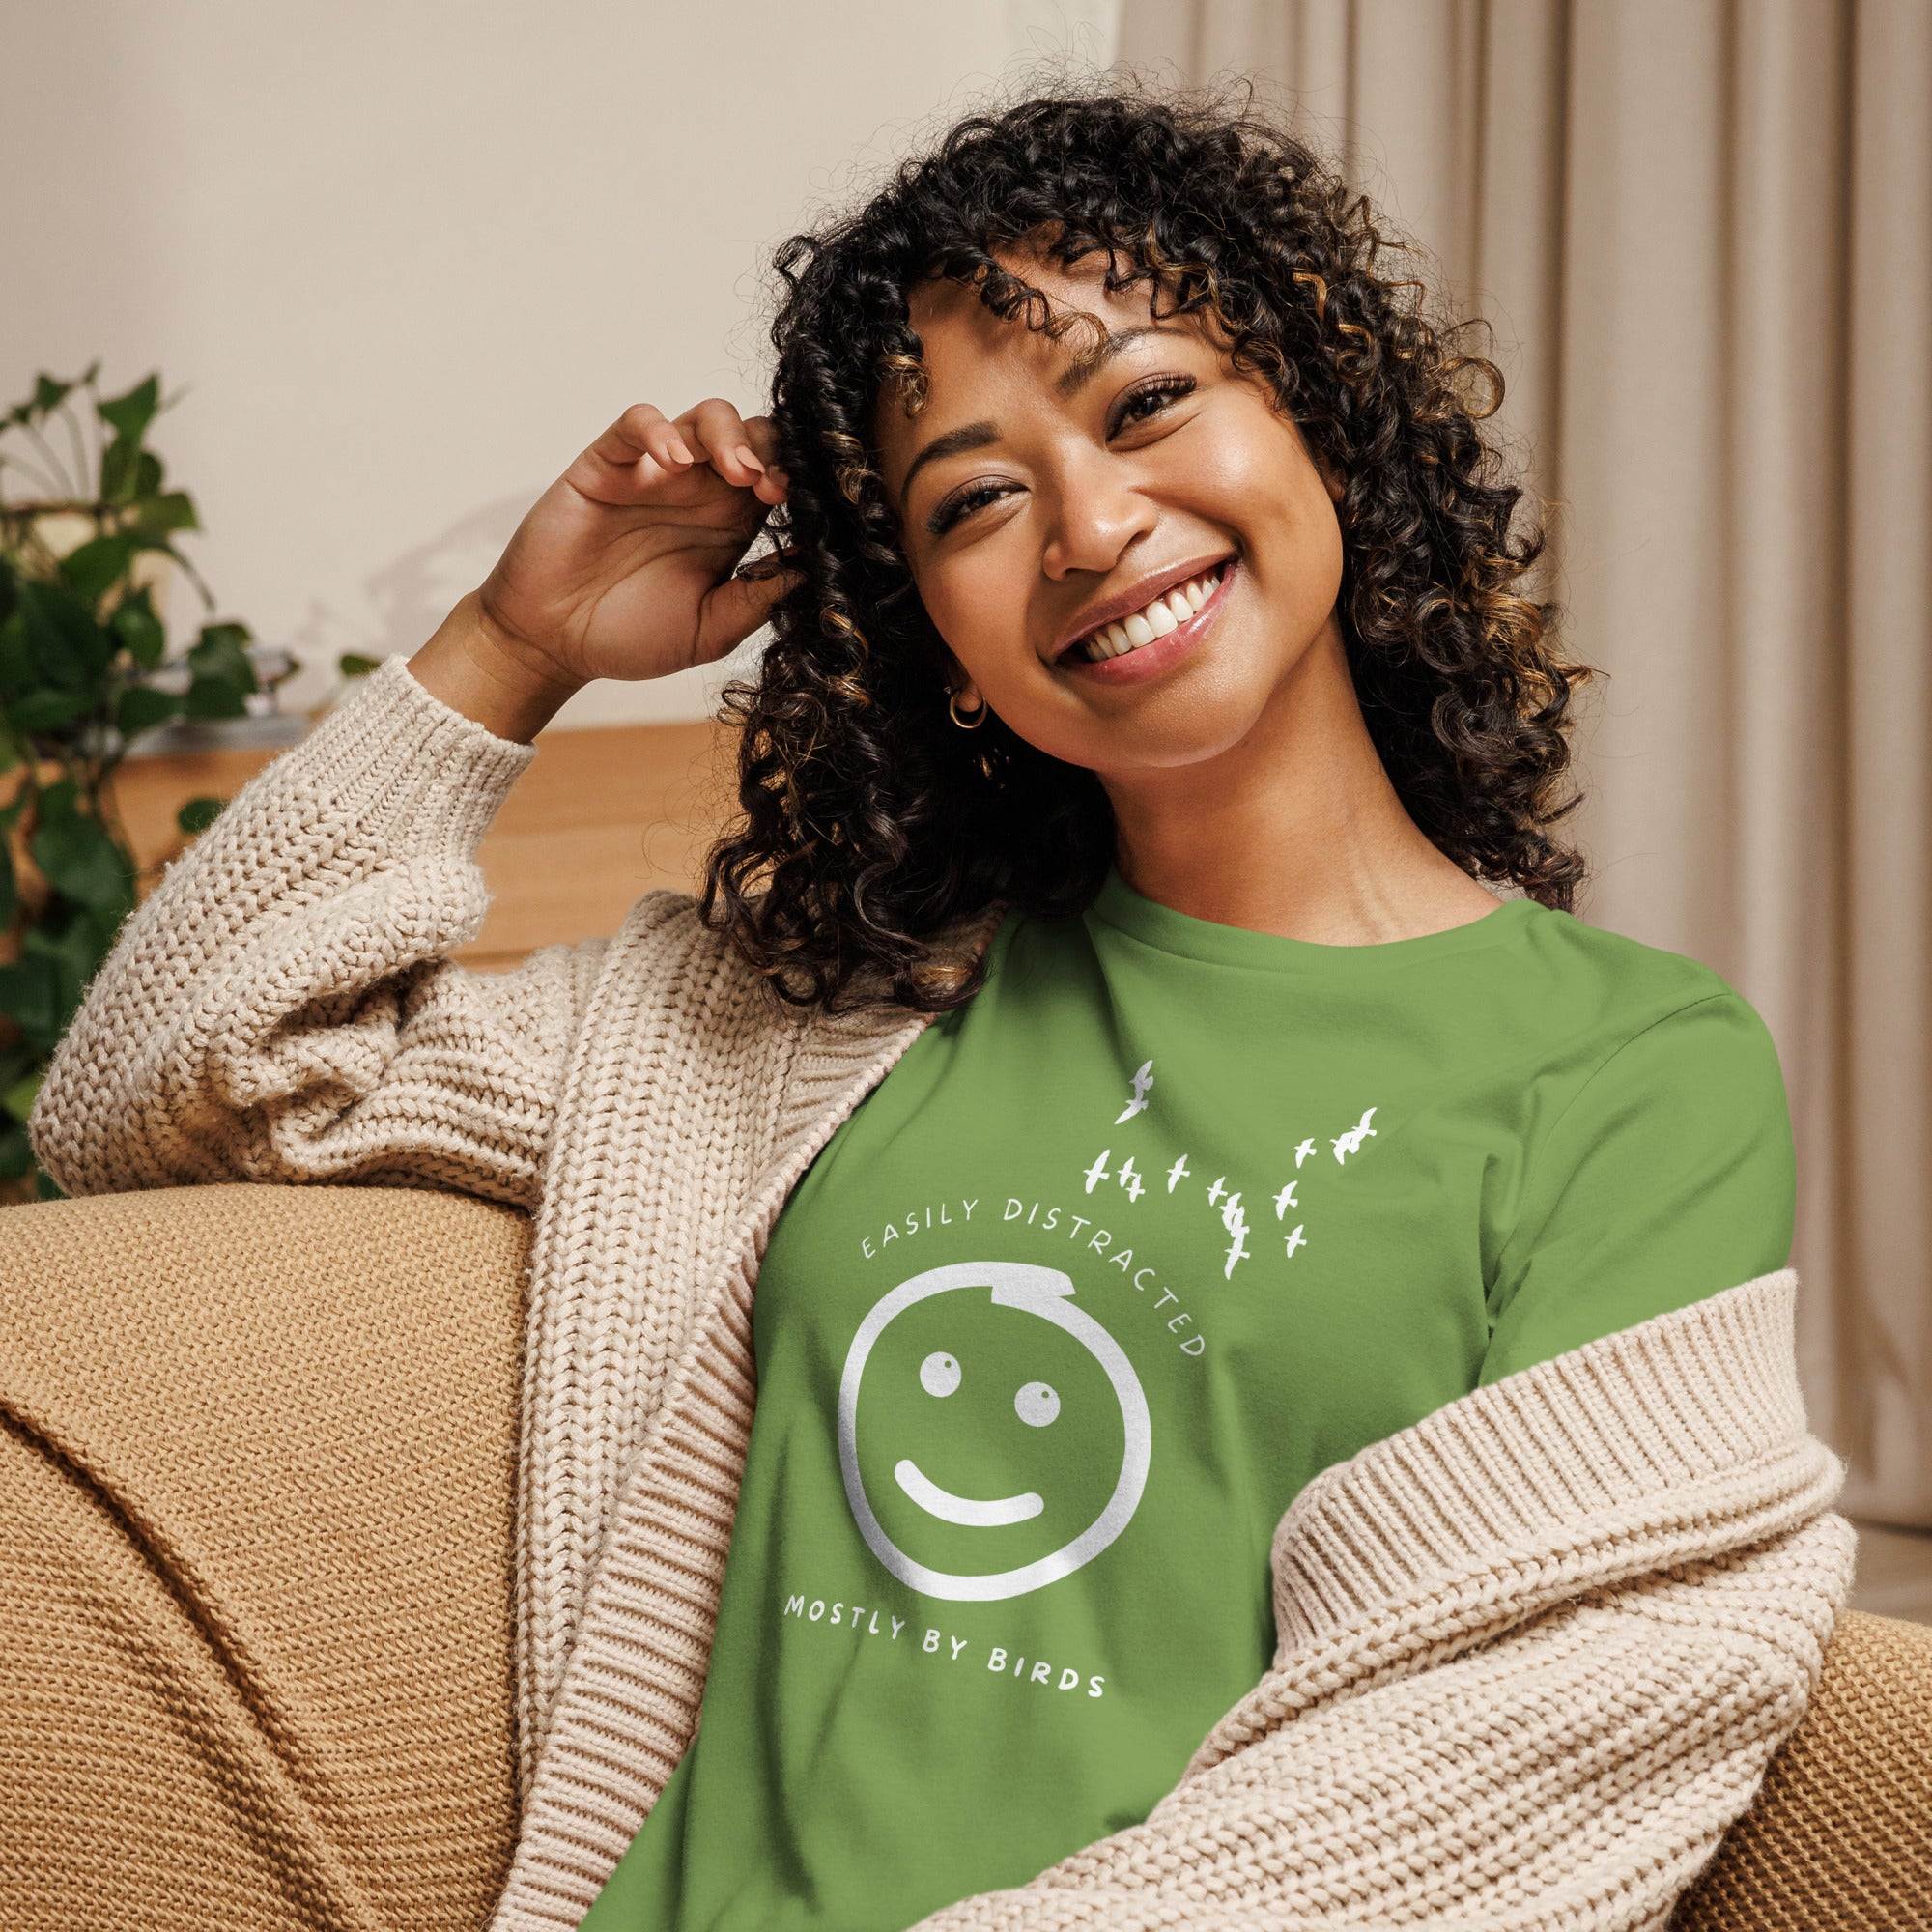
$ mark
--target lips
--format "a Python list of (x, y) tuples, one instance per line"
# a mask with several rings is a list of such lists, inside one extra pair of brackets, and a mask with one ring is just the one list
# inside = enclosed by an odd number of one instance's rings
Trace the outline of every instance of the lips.
[(1225, 573), (1228, 559), (1165, 586), (1140, 606), (1091, 629), (1058, 653), (1058, 662), (1099, 663), (1154, 643), (1196, 617), (1211, 600)]
[[(1055, 669), (1087, 682), (1122, 686), (1142, 684), (1164, 676), (1171, 668), (1189, 656), (1217, 623), (1234, 586), (1240, 565), (1233, 555), (1189, 575), (1173, 572), (1164, 582), (1155, 579), (1156, 594), (1124, 614), (1116, 601), (1106, 622), (1076, 635), (1055, 659)], [(1151, 610), (1156, 601), (1165, 609), (1158, 613)], [(1178, 612), (1183, 608), (1190, 613), (1183, 620)], [(1205, 592), (1198, 610), (1193, 602)]]

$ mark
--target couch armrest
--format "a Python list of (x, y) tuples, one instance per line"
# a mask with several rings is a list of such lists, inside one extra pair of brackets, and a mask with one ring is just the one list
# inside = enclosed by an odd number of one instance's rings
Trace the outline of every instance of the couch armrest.
[(0, 1803), (0, 1923), (178, 1932), (213, 1925), (380, 1927), (404, 1932), (483, 1922), (506, 1869), (515, 1824), (512, 1650), (514, 1474), (527, 1221), (511, 1209), (415, 1188), (216, 1184), (0, 1208), (0, 1699), (7, 1791)]
[(1800, 1727), (1773, 1760), (1758, 1796), (1672, 1919), (1673, 1932), (1918, 1932), (1932, 1923), (1932, 1627), (1848, 1611), (1837, 1625), (1817, 1690)]

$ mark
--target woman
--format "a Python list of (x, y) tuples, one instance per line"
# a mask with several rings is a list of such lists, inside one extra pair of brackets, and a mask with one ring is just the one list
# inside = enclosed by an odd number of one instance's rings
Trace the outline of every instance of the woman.
[[(1788, 1366), (1791, 1145), (1776, 1054), (1755, 1015), (1705, 968), (1582, 927), (1568, 913), (1582, 868), (1559, 840), (1573, 684), (1520, 580), (1538, 553), (1481, 425), (1497, 384), (1384, 273), (1368, 212), (1297, 142), (1208, 101), (1046, 99), (962, 125), (852, 216), (784, 247), (773, 413), (631, 409), (544, 496), (481, 590), (245, 791), (130, 923), (42, 1092), (36, 1145), (71, 1191), (214, 1178), (430, 1180), (538, 1209), (523, 1456), (520, 1693), (526, 1811), (500, 1924), (681, 1927), (1364, 1922), (1661, 1924), (1796, 1719), (1846, 1578), (1832, 1460), (1804, 1435)], [(776, 639), (741, 693), (743, 821), (713, 851), (701, 901), (651, 894), (618, 935), (478, 980), (445, 958), (481, 917), (472, 848), (555, 707), (592, 677), (649, 677), (720, 656), (771, 618)]]

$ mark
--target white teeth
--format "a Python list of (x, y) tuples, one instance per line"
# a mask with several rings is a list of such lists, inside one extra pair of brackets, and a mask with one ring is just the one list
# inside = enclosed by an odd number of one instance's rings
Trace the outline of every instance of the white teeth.
[(1078, 655), (1090, 662), (1099, 662), (1165, 637), (1206, 607), (1217, 586), (1222, 572), (1218, 569), (1176, 587), (1151, 602), (1143, 611), (1103, 626), (1076, 647)]

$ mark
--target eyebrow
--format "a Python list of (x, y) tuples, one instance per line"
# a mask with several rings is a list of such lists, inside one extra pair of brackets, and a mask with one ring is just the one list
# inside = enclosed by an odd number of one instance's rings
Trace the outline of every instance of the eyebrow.
[(922, 448), (913, 459), (899, 487), (901, 500), (908, 498), (912, 481), (922, 468), (929, 463), (987, 446), (998, 440), (999, 433), (996, 425), (989, 420), (981, 420), (943, 434)]
[(1064, 397), (1071, 397), (1107, 364), (1133, 343), (1151, 335), (1161, 334), (1179, 334), (1185, 331), (1158, 324), (1147, 324), (1109, 333), (1094, 350), (1074, 362), (1056, 382), (1056, 392)]
[[(1056, 393), (1070, 398), (1125, 349), (1145, 337), (1157, 334), (1180, 334), (1186, 331), (1158, 324), (1147, 324), (1109, 333), (1092, 352), (1078, 359), (1055, 381)], [(912, 460), (898, 488), (902, 502), (909, 499), (912, 481), (924, 465), (985, 447), (999, 440), (998, 426), (990, 420), (980, 420), (945, 433), (923, 447)]]

